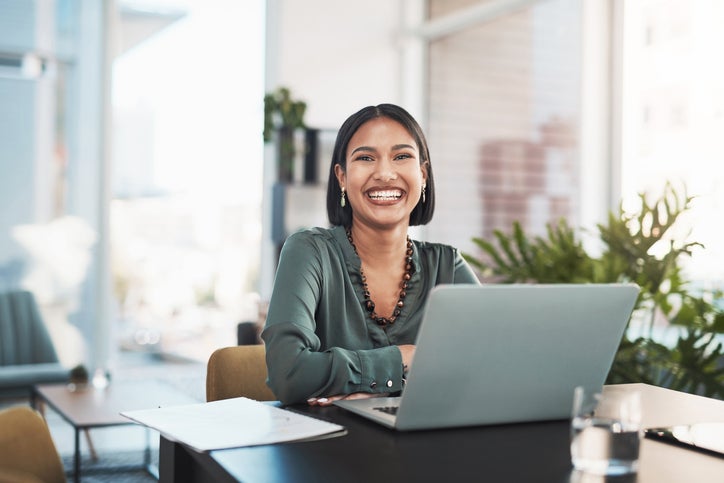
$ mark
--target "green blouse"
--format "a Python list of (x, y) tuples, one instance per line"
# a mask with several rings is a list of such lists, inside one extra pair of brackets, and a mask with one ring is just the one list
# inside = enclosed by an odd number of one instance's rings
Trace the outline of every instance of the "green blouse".
[(474, 273), (455, 248), (442, 244), (413, 241), (413, 269), (402, 312), (393, 324), (383, 328), (370, 319), (364, 307), (364, 297), (360, 274), (360, 260), (347, 238), (344, 227), (336, 226), (330, 229), (316, 228), (296, 232), (287, 239), (282, 249), (262, 338), (266, 345), (266, 358), (268, 369), (268, 384), (278, 398), (285, 404), (302, 402), (309, 398), (361, 392), (390, 393), (402, 390), (403, 369), (401, 355), (395, 345), (414, 344), (422, 318), (427, 293), (437, 284), (479, 283)]

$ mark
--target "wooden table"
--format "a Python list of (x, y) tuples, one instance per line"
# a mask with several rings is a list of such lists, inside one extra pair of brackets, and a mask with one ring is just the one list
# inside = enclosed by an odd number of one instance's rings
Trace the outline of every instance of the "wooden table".
[[(135, 424), (134, 422), (120, 415), (120, 411), (143, 409), (174, 405), (199, 403), (199, 401), (167, 384), (159, 381), (150, 380), (146, 381), (134, 381), (114, 382), (102, 390), (90, 386), (85, 389), (72, 391), (64, 384), (44, 384), (33, 386), (31, 404), (42, 412), (44, 404), (49, 406), (74, 428), (74, 481), (79, 482), (81, 473), (80, 432), (95, 428)], [(158, 476), (150, 461), (150, 447), (147, 443), (144, 459), (144, 467), (152, 474)]]
[[(411, 432), (400, 432), (388, 429), (335, 407), (294, 406), (290, 409), (346, 426), (348, 435), (324, 440), (251, 447), (198, 453), (181, 444), (161, 437), (159, 464), (161, 482), (313, 482), (358, 482), (495, 481), (561, 483), (600, 483), (606, 481), (647, 483), (724, 482), (724, 458), (710, 455), (648, 439), (642, 441), (638, 474), (608, 480), (574, 471), (570, 462), (569, 421), (556, 421)], [(643, 411), (643, 424), (648, 427), (709, 421), (724, 422), (724, 402), (642, 384), (606, 386), (605, 393), (612, 396), (632, 391), (641, 391)]]

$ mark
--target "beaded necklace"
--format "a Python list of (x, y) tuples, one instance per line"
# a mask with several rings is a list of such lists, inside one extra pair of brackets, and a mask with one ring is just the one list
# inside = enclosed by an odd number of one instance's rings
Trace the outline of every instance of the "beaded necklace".
[[(390, 317), (383, 317), (378, 315), (375, 311), (375, 305), (371, 298), (366, 277), (360, 264), (360, 273), (364, 291), (365, 307), (371, 319), (381, 327), (385, 327), (394, 323), (399, 316), (404, 305), (404, 301), (411, 277), (412, 265), (412, 243), (408, 235), (406, 243), (407, 246), (405, 256), (405, 271), (401, 280), (399, 297), (395, 307)], [(349, 241), (356, 254), (360, 256), (354, 243), (350, 229), (346, 229), (346, 234)]]

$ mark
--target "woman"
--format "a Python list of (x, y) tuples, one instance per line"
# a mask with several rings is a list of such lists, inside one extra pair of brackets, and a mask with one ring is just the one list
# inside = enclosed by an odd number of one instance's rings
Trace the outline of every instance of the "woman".
[(420, 126), (403, 108), (389, 104), (363, 108), (345, 121), (338, 134), (332, 156), (327, 193), (327, 210), (332, 229), (317, 228), (301, 231), (290, 236), (283, 246), (262, 338), (265, 343), (270, 388), (283, 403), (307, 402), (313, 405), (327, 405), (338, 399), (376, 396), (399, 392), (403, 386), (404, 375), (414, 359), (416, 339), (427, 294), (436, 285), (444, 283), (478, 283), (477, 278), (455, 248), (449, 246), (410, 240), (407, 234), (409, 226), (429, 223), (435, 204), (434, 182), (427, 144)]

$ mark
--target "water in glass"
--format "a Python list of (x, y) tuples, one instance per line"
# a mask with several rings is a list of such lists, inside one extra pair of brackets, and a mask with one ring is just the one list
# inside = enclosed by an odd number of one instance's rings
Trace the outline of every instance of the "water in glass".
[(614, 475), (631, 473), (637, 471), (641, 436), (639, 428), (627, 426), (619, 421), (605, 418), (587, 417), (574, 417), (571, 426), (571, 448), (572, 462), (575, 468), (585, 472), (606, 475)]

